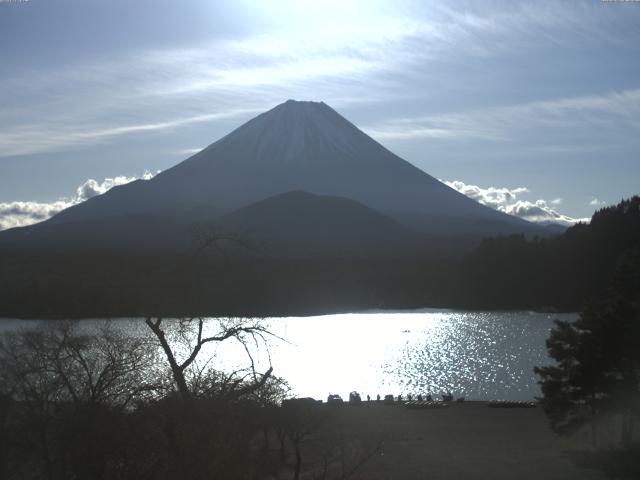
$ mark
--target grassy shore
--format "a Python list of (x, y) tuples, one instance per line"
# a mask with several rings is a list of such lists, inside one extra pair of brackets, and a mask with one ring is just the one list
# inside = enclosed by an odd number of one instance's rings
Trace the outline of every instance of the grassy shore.
[[(360, 454), (368, 458), (352, 478), (374, 480), (381, 479), (512, 479), (559, 480), (604, 478), (598, 471), (579, 468), (573, 464), (567, 452), (572, 450), (589, 448), (585, 438), (568, 440), (556, 436), (548, 427), (546, 418), (540, 408), (488, 408), (486, 402), (452, 403), (447, 409), (425, 410), (410, 410), (401, 405), (386, 406), (381, 403), (365, 402), (361, 407), (349, 406), (333, 407), (325, 405), (316, 408), (324, 409), (323, 415), (338, 432), (343, 432), (351, 438), (365, 439)], [(303, 445), (303, 461), (308, 467), (322, 464), (322, 450), (327, 447), (315, 441), (312, 434)], [(359, 459), (353, 458), (351, 463), (356, 463)]]

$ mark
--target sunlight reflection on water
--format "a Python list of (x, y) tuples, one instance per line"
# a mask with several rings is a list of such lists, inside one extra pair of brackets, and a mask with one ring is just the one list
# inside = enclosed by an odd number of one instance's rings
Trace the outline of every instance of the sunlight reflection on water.
[(320, 317), (277, 319), (271, 320), (275, 331), (291, 341), (293, 345), (281, 345), (272, 349), (272, 360), (277, 373), (290, 381), (299, 395), (323, 398), (330, 392), (347, 396), (349, 391), (356, 390), (365, 395), (388, 394), (438, 394), (442, 391), (451, 391), (455, 395), (475, 399), (531, 399), (540, 393), (532, 367), (551, 363), (544, 345), (554, 318), (573, 319), (573, 314), (551, 315), (529, 312), (465, 312), (438, 310), (425, 310), (410, 312), (383, 312), (333, 315)]
[[(373, 399), (378, 394), (438, 394), (443, 391), (450, 391), (456, 396), (464, 396), (468, 399), (500, 399), (529, 400), (540, 393), (532, 367), (551, 363), (546, 353), (545, 342), (554, 319), (576, 319), (576, 314), (547, 314), (528, 312), (466, 312), (443, 310), (398, 311), (369, 312), (308, 317), (273, 318), (264, 320), (269, 329), (283, 340), (272, 338), (268, 350), (257, 345), (252, 349), (258, 370), (265, 371), (271, 361), (275, 375), (286, 379), (293, 388), (296, 395), (326, 399), (328, 393), (337, 393), (347, 399), (349, 391), (358, 390), (365, 399), (368, 393)], [(245, 349), (236, 343), (225, 342), (223, 346), (203, 348), (199, 361), (201, 365), (207, 362), (228, 370), (248, 365)], [(143, 319), (121, 319), (117, 322), (130, 332), (147, 333)], [(0, 331), (11, 325), (11, 329), (22, 322), (2, 320)]]

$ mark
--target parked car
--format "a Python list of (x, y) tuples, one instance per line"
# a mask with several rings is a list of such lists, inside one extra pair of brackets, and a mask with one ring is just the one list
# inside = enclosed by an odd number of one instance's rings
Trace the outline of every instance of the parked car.
[(359, 393), (355, 391), (354, 391), (350, 393), (349, 398), (349, 404), (358, 406), (362, 404), (362, 402), (361, 397)]
[(385, 395), (384, 400), (384, 405), (393, 405), (394, 403), (394, 396), (391, 394), (387, 394), (389, 395)]
[(334, 394), (330, 394), (327, 399), (327, 404), (336, 406), (341, 405), (343, 404), (343, 400), (340, 395)]

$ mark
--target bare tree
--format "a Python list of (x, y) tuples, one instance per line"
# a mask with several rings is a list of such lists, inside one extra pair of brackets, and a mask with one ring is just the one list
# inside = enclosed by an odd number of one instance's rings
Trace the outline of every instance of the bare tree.
[(191, 230), (194, 247), (192, 255), (193, 258), (200, 257), (210, 252), (225, 259), (229, 258), (228, 246), (238, 247), (247, 252), (259, 252), (264, 249), (264, 244), (257, 243), (249, 239), (247, 233), (238, 233), (222, 232), (211, 226), (197, 225)]
[(134, 399), (153, 391), (158, 387), (149, 371), (155, 359), (149, 350), (145, 339), (124, 333), (108, 321), (101, 324), (94, 324), (83, 332), (78, 322), (57, 321), (4, 334), (0, 341), (0, 369), (4, 386), (15, 399), (24, 402), (34, 402), (53, 401), (71, 403), (92, 403), (127, 408)]
[(204, 345), (211, 343), (219, 343), (229, 340), (235, 340), (245, 349), (250, 365), (250, 375), (253, 381), (248, 383), (246, 376), (237, 378), (232, 382), (227, 382), (234, 387), (229, 389), (236, 396), (241, 396), (257, 390), (263, 387), (271, 375), (273, 370), (271, 365), (265, 373), (260, 375), (256, 371), (255, 364), (251, 351), (250, 344), (266, 343), (266, 336), (272, 335), (260, 322), (252, 319), (212, 319), (210, 323), (215, 323), (218, 328), (215, 334), (204, 335), (205, 319), (201, 318), (183, 319), (173, 323), (173, 328), (177, 327), (179, 336), (188, 344), (187, 351), (180, 355), (168, 340), (167, 325), (172, 326), (159, 317), (146, 317), (145, 322), (158, 340), (168, 363), (178, 392), (183, 401), (187, 402), (191, 401), (195, 393), (190, 389), (187, 372), (196, 360)]
[(2, 426), (8, 441), (2, 448), (7, 478), (101, 478), (110, 467), (110, 461), (122, 448), (120, 422), (133, 408), (134, 402), (155, 396), (156, 390), (152, 366), (154, 359), (144, 339), (126, 334), (110, 322), (96, 323), (80, 326), (78, 322), (58, 321), (3, 334), (0, 340), (0, 381), (6, 401), (5, 421)]

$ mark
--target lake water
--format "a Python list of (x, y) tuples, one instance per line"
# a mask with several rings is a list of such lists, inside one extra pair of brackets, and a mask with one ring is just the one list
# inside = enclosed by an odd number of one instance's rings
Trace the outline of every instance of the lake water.
[[(532, 367), (552, 363), (546, 352), (545, 341), (553, 324), (553, 319), (571, 320), (577, 318), (575, 314), (548, 314), (529, 312), (468, 312), (432, 309), (427, 310), (395, 312), (385, 311), (305, 317), (273, 318), (264, 320), (269, 329), (283, 340), (272, 338), (268, 350), (258, 344), (251, 349), (258, 369), (266, 370), (270, 361), (276, 375), (286, 379), (293, 388), (295, 395), (326, 399), (328, 393), (337, 393), (346, 398), (351, 390), (359, 391), (363, 397), (389, 394), (438, 394), (442, 391), (451, 391), (456, 397), (464, 396), (468, 399), (500, 399), (529, 400), (540, 394)], [(243, 346), (227, 342), (223, 347), (202, 349), (200, 363), (208, 361), (225, 369), (234, 369), (247, 365), (247, 356)], [(146, 327), (142, 319), (121, 319), (113, 321), (128, 331), (146, 335)], [(35, 323), (5, 319), (0, 321), (0, 331)], [(85, 320), (87, 326), (97, 321)]]

